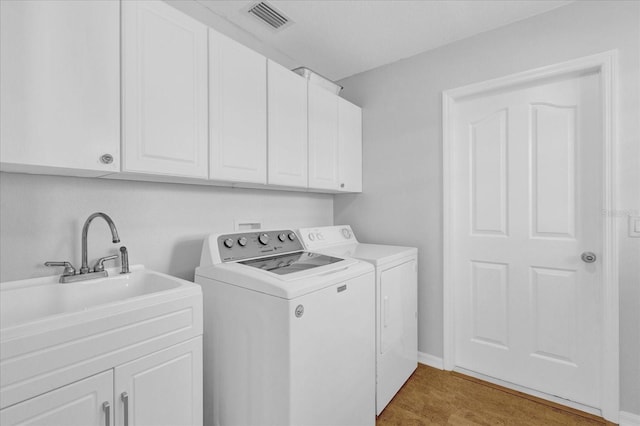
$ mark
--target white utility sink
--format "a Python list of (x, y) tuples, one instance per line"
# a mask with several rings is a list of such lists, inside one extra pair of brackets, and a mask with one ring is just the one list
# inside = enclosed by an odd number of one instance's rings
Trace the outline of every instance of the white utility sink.
[(63, 284), (58, 283), (58, 276), (31, 279), (0, 284), (0, 329), (4, 329), (29, 322), (46, 319), (51, 316), (63, 314), (70, 314), (88, 310), (94, 307), (122, 302), (135, 298), (149, 296), (155, 293), (177, 289), (194, 284), (161, 273), (150, 271), (138, 266), (133, 267), (130, 274), (119, 274), (117, 269), (112, 269), (108, 277)]
[(55, 276), (0, 283), (0, 409), (7, 406), (118, 365), (149, 353), (178, 343), (202, 334), (202, 295), (200, 285), (147, 269), (140, 265), (131, 267), (130, 274), (120, 274), (119, 268), (108, 269), (108, 277), (70, 283), (58, 283), (59, 276)]

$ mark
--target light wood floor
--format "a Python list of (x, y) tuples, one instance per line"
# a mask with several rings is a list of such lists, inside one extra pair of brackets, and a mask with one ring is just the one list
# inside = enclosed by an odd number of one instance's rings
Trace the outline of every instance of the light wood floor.
[(513, 425), (518, 426), (612, 425), (601, 418), (510, 390), (457, 373), (443, 371), (419, 364), (416, 371), (377, 419), (376, 426), (407, 425)]

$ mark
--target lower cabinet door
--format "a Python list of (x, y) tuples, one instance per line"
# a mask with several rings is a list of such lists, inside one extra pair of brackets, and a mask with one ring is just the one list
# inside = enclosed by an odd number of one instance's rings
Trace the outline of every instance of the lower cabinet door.
[(109, 370), (14, 405), (0, 410), (0, 424), (4, 426), (19, 425), (64, 426), (109, 426), (113, 424), (113, 371)]
[(202, 337), (198, 337), (115, 368), (115, 392), (116, 406), (115, 425), (147, 426), (200, 426), (203, 422), (202, 353)]

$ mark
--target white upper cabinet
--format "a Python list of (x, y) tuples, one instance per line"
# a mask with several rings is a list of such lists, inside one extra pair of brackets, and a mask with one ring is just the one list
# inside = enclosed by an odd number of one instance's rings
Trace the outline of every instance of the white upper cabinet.
[(269, 59), (268, 67), (268, 183), (272, 185), (280, 185), (296, 187), (307, 187), (307, 83), (305, 79)]
[(162, 1), (122, 1), (122, 37), (123, 159), (122, 171), (200, 178), (208, 179), (207, 42), (207, 27)]
[(308, 94), (308, 132), (309, 154), (309, 188), (320, 189), (337, 190), (339, 186), (338, 179), (338, 96), (319, 86), (309, 83)]
[(0, 155), (2, 171), (28, 172), (88, 176), (98, 176), (119, 171), (120, 126), (119, 61), (119, 1), (0, 1)]
[(209, 29), (209, 70), (210, 146), (210, 179), (237, 182), (244, 182), (265, 184), (267, 179), (267, 61), (265, 57), (217, 32)]
[(339, 148), (338, 161), (339, 191), (350, 192), (362, 192), (362, 112), (361, 108), (347, 101), (342, 98), (338, 98), (338, 144)]

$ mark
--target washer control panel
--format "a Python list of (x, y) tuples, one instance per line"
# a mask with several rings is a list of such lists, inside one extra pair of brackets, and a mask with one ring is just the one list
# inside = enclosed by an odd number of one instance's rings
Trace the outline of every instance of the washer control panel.
[(260, 230), (256, 231), (220, 235), (217, 240), (220, 257), (223, 262), (235, 261), (265, 256), (281, 254), (298, 251), (302, 251), (303, 247), (294, 231), (290, 230), (284, 230), (266, 231)]

